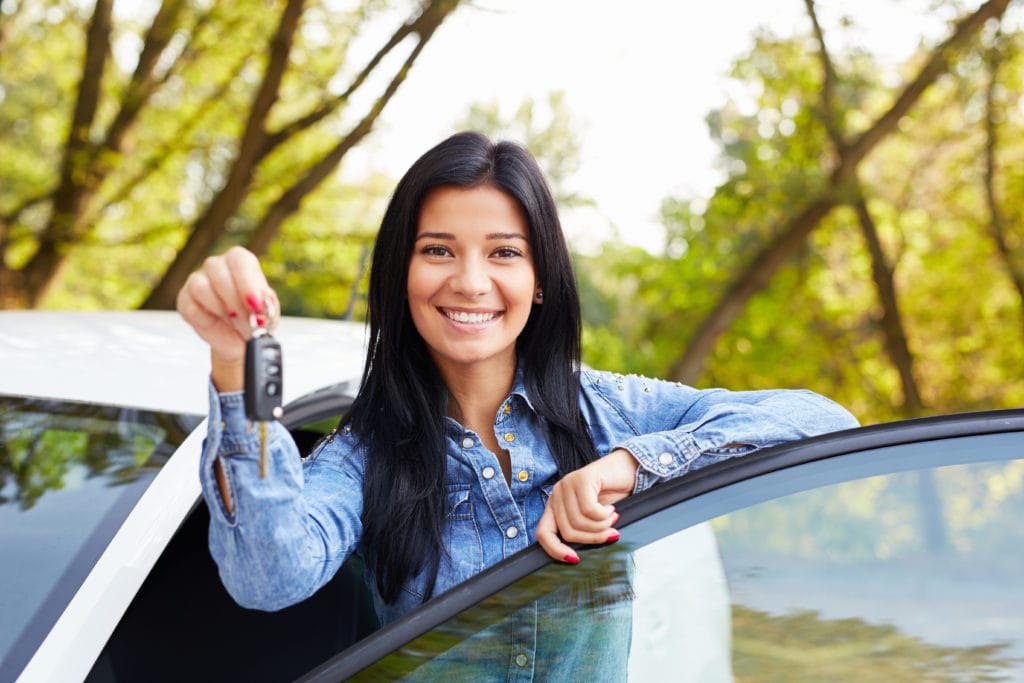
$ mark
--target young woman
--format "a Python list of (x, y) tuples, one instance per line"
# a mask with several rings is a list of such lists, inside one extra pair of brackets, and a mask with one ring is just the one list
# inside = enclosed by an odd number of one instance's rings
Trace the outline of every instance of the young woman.
[(305, 599), (330, 579), (351, 552), (360, 552), (373, 578), (379, 615), (385, 623), (536, 541), (557, 561), (576, 564), (580, 558), (569, 543), (596, 544), (617, 540), (615, 503), (628, 495), (706, 465), (787, 441), (857, 425), (850, 413), (810, 391), (699, 391), (676, 383), (580, 370), (580, 304), (568, 254), (550, 191), (536, 163), (522, 147), (461, 132), (423, 154), (400, 181), (384, 217), (374, 251), (369, 290), (369, 348), (359, 396), (336, 430), (302, 463), (288, 432), (275, 422), (270, 431), (268, 476), (258, 477), (258, 436), (246, 427), (241, 395), (248, 312), (267, 313), (262, 301), (277, 302), (253, 255), (238, 247), (210, 260), (186, 282), (178, 298), (178, 311), (212, 347), (211, 409), (200, 478), (211, 513), (210, 547), (229, 592), (243, 605), (272, 611)]

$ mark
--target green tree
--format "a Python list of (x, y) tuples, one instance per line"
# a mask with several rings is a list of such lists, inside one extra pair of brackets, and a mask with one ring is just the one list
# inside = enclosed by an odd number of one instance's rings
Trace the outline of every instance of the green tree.
[[(995, 31), (1006, 4), (986, 3), (954, 24), (948, 39), (931, 48), (924, 47), (899, 69), (883, 67), (866, 51), (848, 48), (832, 54), (811, 2), (805, 2), (812, 31), (783, 39), (761, 31), (750, 53), (736, 60), (731, 76), (745, 96), (734, 98), (708, 116), (709, 130), (720, 146), (723, 181), (709, 199), (669, 198), (663, 206), (667, 237), (664, 255), (610, 247), (584, 269), (601, 294), (603, 318), (587, 318), (586, 351), (589, 362), (619, 369), (741, 389), (785, 385), (812, 387), (843, 402), (865, 421), (1018, 404), (1024, 395), (1018, 370), (1024, 355), (1018, 334), (1023, 307), (1012, 274), (1019, 266), (1019, 230), (1010, 197), (1021, 143), (1019, 58), (1011, 46), (1021, 39), (1016, 31)], [(993, 173), (985, 173), (985, 92), (992, 89), (995, 136)], [(1006, 249), (997, 248), (996, 231), (1003, 235)], [(1001, 222), (991, 221), (993, 200)]]
[[(89, 9), (73, 2), (51, 1), (4, 3), (4, 48), (0, 76), (4, 105), (0, 117), (0, 298), (5, 307), (37, 306), (56, 291), (64, 274), (73, 269), (98, 281), (97, 304), (140, 302), (146, 307), (169, 307), (185, 278), (213, 249), (225, 242), (242, 243), (263, 254), (302, 201), (330, 178), (343, 157), (368, 134), (440, 24), (458, 6), (458, 0), (401, 3), (369, 0), (346, 12), (327, 2), (292, 0), (211, 3), (165, 0), (148, 16), (117, 16), (111, 0), (98, 0)], [(408, 16), (363, 64), (349, 55), (371, 22), (393, 21), (400, 13)], [(97, 257), (97, 248), (118, 245), (119, 257)], [(361, 110), (353, 103), (369, 100)]]

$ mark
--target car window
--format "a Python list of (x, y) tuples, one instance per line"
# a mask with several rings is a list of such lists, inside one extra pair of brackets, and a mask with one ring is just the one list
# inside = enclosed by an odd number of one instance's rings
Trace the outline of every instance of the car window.
[(0, 680), (8, 680), (22, 668), (64, 608), (156, 473), (193, 428), (201, 421), (200, 417), (70, 402), (0, 396), (0, 546), (3, 550), (0, 573)]
[(987, 680), (1024, 677), (1024, 556), (1020, 549), (1024, 543), (1024, 441), (1016, 433), (979, 435), (903, 444), (832, 457), (774, 471), (692, 497), (627, 526), (619, 543), (584, 552), (580, 565), (547, 564), (448, 619), (435, 628), (367, 662), (360, 655), (373, 640), (382, 642), (391, 626), (309, 674), (305, 680), (394, 680), (411, 674), (417, 680), (486, 680), (543, 674), (545, 678), (661, 680)]
[(796, 680), (849, 680), (875, 677), (880, 680), (1024, 680), (1024, 526), (1024, 459), (1007, 462), (965, 464), (884, 475), (798, 493), (720, 517), (713, 522), (732, 603), (732, 660), (737, 678), (754, 681), (776, 680), (781, 673)]
[[(330, 582), (305, 601), (273, 613), (241, 608), (224, 589), (208, 547), (209, 511), (201, 499), (187, 519), (175, 533), (114, 630), (86, 678), (87, 683), (160, 680), (290, 681), (379, 628), (372, 597), (365, 587), (363, 566), (357, 555), (349, 559)], [(293, 435), (301, 453), (307, 453), (322, 436), (333, 429), (352, 399), (346, 384), (313, 393), (286, 407), (283, 422)]]

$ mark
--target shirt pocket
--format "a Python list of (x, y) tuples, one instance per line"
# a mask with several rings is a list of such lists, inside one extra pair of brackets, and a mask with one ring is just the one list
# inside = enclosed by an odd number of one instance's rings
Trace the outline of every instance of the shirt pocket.
[(448, 489), (448, 513), (446, 521), (445, 543), (446, 555), (442, 559), (439, 575), (439, 584), (444, 584), (445, 588), (465, 580), (482, 570), (484, 565), (482, 542), (474, 512), (471, 484), (449, 484)]
[[(443, 537), (443, 544), (436, 582), (432, 595), (436, 596), (457, 584), (470, 578), (483, 569), (483, 552), (482, 543), (474, 513), (470, 484), (450, 484), (447, 488), (447, 512)], [(402, 588), (421, 601), (427, 589), (426, 582), (430, 572), (425, 568)]]

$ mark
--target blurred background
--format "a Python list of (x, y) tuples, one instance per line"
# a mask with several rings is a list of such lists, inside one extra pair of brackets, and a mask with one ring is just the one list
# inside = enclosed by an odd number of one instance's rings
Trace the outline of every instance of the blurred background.
[(584, 360), (595, 367), (727, 388), (806, 387), (835, 398), (867, 423), (928, 414), (1019, 406), (1024, 402), (1024, 14), (1021, 2), (922, 0), (724, 0), (720, 3), (602, 2), (579, 0), (163, 0), (4, 0), (0, 5), (0, 308), (93, 309), (172, 308), (177, 289), (205, 257), (238, 243), (256, 251), (289, 314), (362, 320), (369, 254), (388, 195), (404, 169), (422, 152), (454, 131), (471, 128), (528, 145), (550, 177), (574, 255), (584, 306)]

